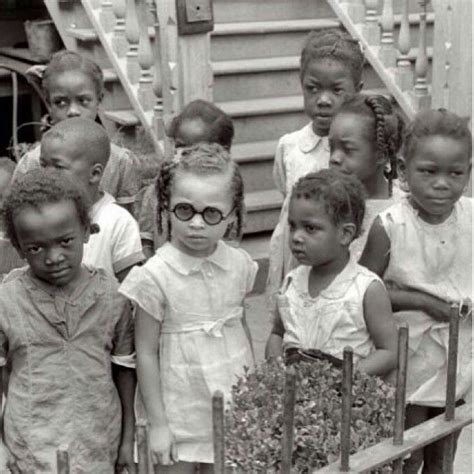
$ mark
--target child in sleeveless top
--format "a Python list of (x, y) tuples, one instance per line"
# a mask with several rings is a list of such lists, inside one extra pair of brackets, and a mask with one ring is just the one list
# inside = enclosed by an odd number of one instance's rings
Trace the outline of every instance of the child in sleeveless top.
[[(409, 349), (406, 421), (407, 428), (422, 422), (443, 412), (445, 407), (449, 318), (452, 312), (469, 306), (472, 296), (472, 199), (461, 196), (469, 183), (471, 168), (472, 138), (465, 120), (445, 110), (428, 110), (418, 114), (408, 129), (404, 141), (400, 171), (409, 188), (408, 196), (379, 215), (372, 225), (361, 262), (384, 279), (388, 286), (396, 320), (408, 322), (409, 328)], [(472, 348), (472, 320), (469, 314), (460, 321), (456, 399), (459, 403), (470, 397), (472, 378), (471, 374)], [(413, 453), (404, 466), (404, 472), (416, 473), (423, 462), (423, 472), (442, 472), (442, 440)]]
[(362, 86), (361, 79), (364, 57), (358, 43), (347, 34), (336, 28), (312, 32), (308, 37), (301, 53), (300, 75), (303, 94), (305, 112), (312, 121), (300, 130), (285, 135), (279, 140), (276, 152), (274, 166), (274, 179), (278, 190), (282, 193), (284, 200), (279, 221), (272, 235), (270, 245), (269, 273), (267, 284), (267, 294), (272, 305), (274, 296), (280, 287), (286, 273), (294, 267), (296, 263), (289, 250), (288, 243), (289, 234), (288, 227), (288, 203), (292, 187), (301, 176), (329, 167), (329, 150), (327, 137), (331, 121), (344, 100), (358, 92)]
[(245, 319), (243, 301), (253, 287), (257, 266), (245, 251), (230, 246), (221, 240), (229, 227), (235, 224), (240, 233), (243, 208), (243, 183), (238, 167), (224, 148), (217, 144), (201, 144), (183, 149), (179, 158), (162, 166), (158, 180), (158, 227), (161, 232), (163, 222), (168, 221), (169, 239), (144, 266), (132, 270), (121, 286), (119, 291), (136, 303), (137, 374), (149, 424), (149, 442), (152, 460), (161, 464), (160, 473), (191, 472), (199, 465), (202, 473), (213, 473), (211, 397), (216, 390), (221, 390), (229, 402), (231, 388), (246, 367), (252, 368), (254, 361), (250, 335)]
[[(24, 266), (26, 263), (20, 256), (9, 240), (5, 235), (4, 227), (2, 222), (0, 222), (0, 280), (13, 269)], [(4, 198), (9, 189), (15, 168), (15, 163), (7, 157), (0, 157), (0, 209), (3, 205)]]
[(359, 235), (364, 214), (364, 192), (361, 184), (356, 178), (329, 169), (307, 175), (299, 180), (293, 189), (289, 204), (290, 247), (293, 254), (300, 265), (288, 274), (278, 295), (274, 326), (266, 346), (266, 357), (273, 357), (297, 351), (319, 351), (331, 358), (342, 360), (344, 347), (350, 344), (354, 351), (354, 360), (357, 368), (370, 374), (384, 375), (396, 366), (397, 335), (392, 316), (388, 294), (379, 277), (350, 258), (349, 245)]
[[(217, 143), (230, 150), (234, 133), (233, 123), (230, 117), (212, 103), (202, 100), (196, 100), (187, 104), (181, 112), (172, 121), (168, 133), (174, 144), (174, 149), (179, 149), (193, 145), (200, 142)], [(166, 228), (162, 234), (158, 233), (156, 225), (157, 195), (156, 183), (154, 182), (140, 191), (141, 205), (137, 215), (145, 258), (150, 258), (160, 246), (166, 242)]]
[(137, 223), (128, 211), (117, 205), (113, 197), (100, 189), (101, 178), (107, 165), (110, 154), (110, 141), (104, 128), (92, 120), (80, 117), (76, 117), (60, 121), (42, 136), (40, 164), (45, 167), (56, 168), (67, 174), (83, 188), (91, 202), (91, 218), (98, 231), (92, 234), (84, 248), (84, 263), (97, 268), (102, 268), (110, 275), (122, 281), (130, 269), (144, 260)]
[(351, 255), (358, 261), (367, 240), (368, 230), (378, 213), (382, 211), (400, 199), (404, 193), (399, 187), (396, 173), (398, 152), (401, 145), (404, 124), (401, 118), (393, 109), (388, 99), (380, 95), (372, 95), (358, 94), (344, 102), (331, 123), (329, 134), (330, 158), (329, 166), (342, 172), (355, 175), (363, 184), (367, 194), (365, 216), (362, 225), (362, 234), (351, 243)]
[(87, 201), (79, 188), (62, 173), (53, 170), (35, 169), (15, 180), (4, 204), (3, 214), (7, 236), (29, 265), (11, 272), (0, 287), (0, 365), (11, 363), (11, 371), (4, 410), (0, 459), (7, 463), (9, 471), (2, 464), (0, 472), (56, 472), (56, 453), (58, 449), (68, 449), (71, 472), (112, 473), (124, 468), (133, 469), (133, 451), (134, 425), (133, 415), (134, 371), (130, 369), (134, 364), (133, 325), (130, 303), (117, 292), (118, 284), (102, 270), (92, 269), (81, 264), (83, 247), (89, 236), (91, 223), (89, 219)]
[[(63, 120), (73, 117), (82, 117), (96, 120), (104, 94), (104, 77), (101, 68), (94, 62), (73, 51), (62, 50), (54, 54), (44, 70), (39, 72), (41, 79), (41, 84), (50, 107), (49, 114), (50, 125), (54, 125)], [(139, 190), (138, 160), (130, 151), (115, 144), (111, 144), (109, 161), (104, 171), (101, 183), (102, 189), (114, 197), (118, 203), (131, 212), (135, 201), (135, 197)], [(23, 155), (18, 164), (14, 177), (24, 173), (30, 169), (39, 166), (39, 160), (41, 152), (40, 145)]]

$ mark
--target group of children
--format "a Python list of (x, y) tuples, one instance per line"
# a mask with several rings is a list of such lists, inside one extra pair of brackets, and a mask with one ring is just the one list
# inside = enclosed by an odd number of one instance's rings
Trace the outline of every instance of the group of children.
[[(97, 65), (71, 52), (57, 52), (44, 72), (43, 84), (50, 106), (51, 128), (43, 135), (40, 146), (20, 161), (3, 200), (4, 235), (27, 265), (9, 272), (0, 288), (0, 361), (9, 377), (3, 419), (3, 455), (11, 472), (54, 472), (56, 449), (68, 447), (72, 472), (134, 471), (134, 416), (143, 402), (148, 428), (151, 461), (168, 473), (213, 472), (211, 397), (216, 390), (223, 391), (228, 402), (234, 380), (255, 364), (251, 335), (245, 319), (244, 300), (253, 288), (258, 266), (239, 245), (244, 216), (244, 188), (238, 165), (230, 158), (234, 130), (230, 117), (205, 100), (189, 103), (168, 130), (175, 146), (174, 157), (163, 162), (155, 182), (138, 192), (136, 160), (130, 152), (110, 143), (104, 128), (95, 121), (103, 94), (103, 76)], [(301, 80), (308, 125), (279, 139), (273, 176), (284, 197), (280, 220), (270, 241), (270, 264), (267, 291), (274, 324), (266, 346), (266, 357), (303, 358), (309, 353), (337, 361), (346, 345), (352, 346), (357, 369), (389, 379), (396, 365), (397, 321), (407, 321), (411, 330), (406, 425), (412, 426), (440, 413), (444, 406), (449, 314), (466, 306), (471, 297), (471, 199), (462, 196), (470, 178), (472, 143), (467, 121), (445, 110), (421, 112), (407, 128), (385, 97), (361, 94), (364, 57), (356, 41), (337, 29), (310, 34), (301, 54)], [(471, 314), (461, 320), (457, 401), (466, 399), (471, 386)], [(438, 472), (441, 448), (434, 444), (406, 459), (403, 472)], [(137, 376), (140, 403), (133, 404)], [(141, 207), (133, 205), (138, 194)]]

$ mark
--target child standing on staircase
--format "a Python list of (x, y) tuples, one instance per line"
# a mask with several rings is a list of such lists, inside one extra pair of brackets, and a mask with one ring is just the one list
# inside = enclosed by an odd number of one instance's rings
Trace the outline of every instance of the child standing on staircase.
[(395, 112), (389, 100), (380, 95), (371, 95), (359, 94), (344, 102), (332, 121), (329, 133), (330, 161), (328, 166), (344, 173), (355, 175), (363, 184), (367, 194), (366, 207), (361, 236), (353, 241), (351, 245), (351, 255), (358, 261), (365, 245), (368, 230), (377, 214), (383, 211), (404, 195), (398, 184), (397, 175), (397, 166), (398, 152), (401, 145), (404, 123), (400, 116)]
[[(35, 67), (35, 72), (41, 76), (41, 82), (49, 107), (48, 128), (53, 125), (67, 118), (76, 117), (82, 117), (96, 120), (104, 94), (104, 77), (101, 68), (93, 61), (73, 51), (62, 50), (54, 54), (47, 66), (42, 70)], [(112, 143), (108, 163), (104, 171), (101, 183), (102, 189), (112, 195), (118, 203), (131, 212), (135, 201), (135, 197), (139, 190), (138, 160), (129, 150)], [(14, 177), (24, 173), (33, 167), (39, 167), (40, 145), (23, 155), (17, 166)]]
[[(409, 188), (408, 196), (378, 215), (373, 224), (360, 262), (385, 280), (388, 288), (395, 318), (410, 325), (407, 384), (406, 429), (443, 413), (445, 408), (449, 319), (453, 311), (460, 311), (458, 362), (457, 368), (456, 399), (459, 405), (463, 399), (470, 400), (472, 377), (472, 321), (470, 313), (470, 302), (472, 298), (472, 199), (462, 196), (468, 185), (471, 173), (472, 139), (466, 120), (445, 110), (429, 110), (420, 113), (408, 128), (403, 145), (400, 171)], [(442, 472), (443, 439), (413, 453), (404, 466), (404, 473), (416, 473), (423, 462), (423, 472), (430, 473)]]
[(152, 460), (160, 464), (159, 473), (193, 473), (198, 464), (202, 474), (213, 473), (213, 461), (211, 399), (216, 390), (221, 390), (229, 402), (231, 388), (246, 367), (252, 367), (254, 363), (250, 334), (245, 318), (244, 299), (253, 287), (257, 266), (245, 251), (228, 245), (221, 240), (233, 221), (240, 231), (243, 209), (243, 182), (237, 164), (233, 162), (228, 151), (219, 145), (202, 143), (184, 149), (178, 158), (162, 166), (158, 180), (159, 197), (157, 218), (160, 231), (163, 221), (168, 221), (169, 240), (141, 268), (133, 268), (118, 290), (137, 304), (136, 318), (137, 374), (149, 424), (149, 443)]
[(284, 196), (284, 200), (278, 224), (273, 233), (270, 244), (269, 274), (267, 284), (267, 293), (271, 301), (278, 290), (287, 272), (295, 266), (296, 262), (289, 249), (288, 210), (289, 197), (293, 186), (299, 178), (309, 173), (329, 167), (329, 149), (327, 136), (332, 119), (344, 100), (360, 91), (362, 84), (361, 80), (364, 58), (358, 42), (339, 29), (330, 29), (311, 33), (307, 39), (301, 54), (300, 67), (300, 76), (303, 92), (305, 112), (312, 121), (300, 130), (284, 135), (279, 141), (276, 152), (274, 167), (274, 177), (277, 187)]
[[(173, 119), (167, 132), (173, 143), (175, 149), (186, 147), (202, 142), (217, 143), (230, 151), (234, 134), (232, 119), (218, 107), (207, 101), (198, 99), (188, 103), (181, 112)], [(146, 257), (150, 258), (161, 245), (166, 242), (166, 232), (158, 233), (156, 225), (157, 199), (157, 190), (155, 182), (140, 191), (140, 209), (137, 213), (137, 218), (139, 225), (143, 248)]]

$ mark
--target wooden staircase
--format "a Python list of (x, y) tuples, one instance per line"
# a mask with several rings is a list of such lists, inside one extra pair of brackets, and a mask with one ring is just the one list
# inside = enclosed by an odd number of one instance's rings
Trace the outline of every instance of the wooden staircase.
[[(298, 69), (301, 46), (309, 31), (342, 25), (362, 43), (368, 61), (363, 73), (364, 91), (392, 95), (408, 118), (412, 117), (417, 108), (429, 106), (434, 15), (431, 8), (412, 0), (219, 0), (212, 2), (215, 24), (211, 35), (198, 35), (179, 38), (177, 34), (175, 0), (44, 0), (66, 46), (94, 59), (103, 68), (106, 81), (106, 94), (102, 119), (112, 135), (118, 131), (133, 138), (138, 124), (152, 137), (156, 153), (162, 152), (158, 141), (163, 138), (166, 118), (177, 112), (187, 100), (199, 97), (211, 99), (233, 118), (236, 132), (232, 153), (241, 166), (246, 188), (247, 217), (243, 245), (255, 258), (265, 260), (268, 250), (268, 238), (278, 220), (282, 199), (274, 186), (272, 175), (273, 159), (278, 138), (284, 134), (302, 127), (308, 120), (304, 114)], [(181, 64), (185, 59), (191, 62), (195, 46), (197, 54), (193, 64)], [(191, 83), (202, 81), (199, 87)]]

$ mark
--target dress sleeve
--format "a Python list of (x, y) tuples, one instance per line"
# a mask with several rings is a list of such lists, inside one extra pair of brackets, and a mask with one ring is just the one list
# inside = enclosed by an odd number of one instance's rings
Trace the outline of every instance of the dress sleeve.
[(286, 169), (284, 159), (285, 154), (284, 151), (284, 143), (283, 137), (279, 140), (275, 154), (273, 173), (274, 182), (278, 190), (285, 196), (286, 194)]
[(118, 174), (119, 172), (116, 194), (116, 202), (121, 205), (126, 204), (134, 203), (138, 192), (139, 192), (140, 186), (139, 174), (137, 169), (138, 165), (138, 159), (130, 150), (121, 148), (118, 163)]
[(117, 220), (116, 224), (113, 230), (113, 237), (112, 258), (113, 270), (115, 274), (140, 262), (145, 259), (142, 249), (138, 224), (128, 211), (121, 209), (121, 218)]
[(135, 368), (134, 332), (134, 324), (132, 314), (132, 309), (130, 303), (124, 298), (120, 298), (121, 307), (119, 309), (121, 313), (114, 329), (112, 355), (112, 362), (119, 365), (131, 368)]
[(140, 231), (140, 236), (142, 240), (147, 240), (154, 241), (154, 230), (156, 219), (157, 205), (157, 201), (155, 189), (155, 184), (153, 183), (144, 188), (140, 191), (141, 197), (141, 205), (137, 212), (137, 218)]
[(163, 321), (165, 309), (165, 296), (157, 280), (150, 275), (148, 270), (145, 265), (144, 267), (134, 267), (127, 276), (120, 286), (118, 291), (123, 295), (136, 304), (153, 318), (159, 322)]

